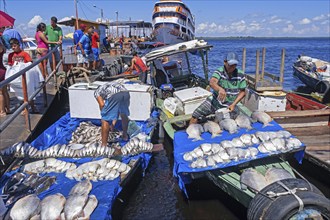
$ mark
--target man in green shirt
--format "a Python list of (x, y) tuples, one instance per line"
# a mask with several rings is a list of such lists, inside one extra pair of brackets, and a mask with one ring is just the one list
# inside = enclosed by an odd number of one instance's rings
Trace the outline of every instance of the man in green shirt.
[[(62, 29), (58, 26), (57, 25), (57, 18), (53, 16), (52, 18), (51, 16), (51, 24), (46, 27), (45, 34), (48, 38), (48, 41), (55, 42), (59, 42), (59, 44), (62, 44), (62, 40), (63, 36)], [(60, 54), (58, 50), (54, 52), (56, 64), (60, 61)], [(53, 71), (53, 66), (52, 62), (53, 60), (51, 57), (50, 62), (51, 68)], [(53, 49), (56, 45), (57, 44), (50, 44), (51, 49)]]
[(247, 85), (243, 72), (237, 68), (238, 58), (236, 54), (231, 52), (229, 53), (224, 61), (224, 65), (216, 70), (211, 77), (209, 85), (213, 90), (213, 94), (204, 101), (193, 113), (191, 118), (190, 123), (197, 123), (199, 119), (202, 119), (211, 114), (214, 114), (218, 109), (223, 108), (228, 108), (230, 112), (234, 111), (237, 103), (241, 101), (245, 95), (245, 89)]

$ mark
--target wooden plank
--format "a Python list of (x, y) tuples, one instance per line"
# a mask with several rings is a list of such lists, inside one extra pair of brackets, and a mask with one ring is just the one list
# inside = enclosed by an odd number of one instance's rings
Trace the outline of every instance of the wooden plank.
[(329, 143), (330, 145), (330, 134), (323, 134), (325, 135), (313, 136), (307, 136), (309, 137), (300, 136), (299, 139), (303, 142), (307, 144), (308, 143), (326, 143), (324, 144)]
[(328, 126), (316, 126), (312, 129), (308, 127), (302, 127), (294, 128), (288, 127), (286, 130), (290, 132), (296, 136), (312, 136), (326, 134), (330, 134), (330, 127)]
[(306, 123), (302, 123), (296, 124), (298, 123), (284, 124), (280, 124), (283, 128), (287, 129), (288, 128), (295, 128), (308, 127), (312, 127), (327, 126), (328, 124), (328, 122), (323, 121), (321, 122), (314, 122)]
[(311, 110), (297, 111), (293, 111), (275, 112), (266, 112), (273, 118), (286, 118), (291, 117), (289, 118), (296, 117), (308, 117), (323, 116), (330, 115), (330, 109), (321, 109), (319, 110)]
[(319, 146), (315, 145), (310, 145), (312, 144), (307, 145), (306, 150), (311, 152), (314, 151), (326, 151), (326, 150), (330, 151), (330, 146), (329, 142), (328, 144), (321, 143)]
[[(329, 120), (329, 116), (317, 116), (313, 117), (299, 117), (285, 118), (281, 118), (275, 119), (276, 122), (282, 125), (286, 125), (287, 128), (288, 126), (288, 124), (294, 124), (291, 126), (296, 127), (300, 127), (315, 126), (319, 121), (320, 123), (319, 127), (320, 126), (325, 126), (327, 125)], [(312, 125), (309, 125), (310, 124)]]

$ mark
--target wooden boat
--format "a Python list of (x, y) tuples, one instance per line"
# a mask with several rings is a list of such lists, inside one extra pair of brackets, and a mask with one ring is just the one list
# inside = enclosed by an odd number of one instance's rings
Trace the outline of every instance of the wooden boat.
[(300, 56), (294, 64), (293, 67), (293, 74), (297, 77), (305, 84), (316, 91), (323, 94), (328, 92), (330, 88), (330, 67), (329, 62), (324, 61), (309, 57), (305, 56)]
[[(258, 192), (254, 192), (249, 190), (242, 190), (240, 186), (240, 177), (243, 171), (249, 168), (253, 168), (261, 173), (265, 173), (270, 167), (276, 167), (284, 169), (294, 175), (294, 173), (300, 176), (291, 166), (288, 161), (292, 159), (296, 152), (292, 151), (283, 154), (270, 156), (259, 159), (251, 160), (231, 166), (222, 168), (212, 169), (204, 171), (189, 171), (185, 170), (175, 174), (178, 178), (180, 187), (185, 191), (187, 196), (194, 194), (192, 191), (197, 189), (191, 187), (193, 183), (202, 179), (207, 179), (215, 184), (219, 188), (242, 205), (248, 209), (248, 219), (257, 219), (261, 218), (270, 219), (276, 215), (279, 219), (285, 218), (298, 217), (305, 214), (306, 208), (299, 212), (297, 206), (295, 206), (296, 202), (289, 197), (286, 197), (287, 207), (283, 208), (278, 202), (284, 198), (274, 200), (266, 195), (269, 191), (282, 192), (286, 193), (280, 190), (276, 183), (270, 185)], [(177, 116), (170, 114), (164, 106), (164, 99), (167, 97), (161, 89), (156, 100), (157, 107), (161, 108), (161, 117), (162, 125), (169, 138), (173, 139), (174, 153), (178, 146), (179, 141), (176, 142), (176, 138), (179, 138), (176, 132), (185, 129), (189, 125), (187, 121), (191, 118), (191, 114), (181, 115)], [(324, 208), (329, 201), (322, 195), (316, 195), (316, 186), (308, 187), (306, 193), (316, 197), (323, 197), (318, 201), (324, 201), (317, 205), (323, 206), (316, 208), (318, 213), (317, 216), (321, 216), (330, 217), (330, 212), (329, 208)], [(197, 85), (206, 88), (208, 79), (207, 59), (202, 58), (204, 70), (205, 79), (201, 79)], [(283, 182), (290, 188), (294, 187), (306, 187), (302, 181), (295, 179), (289, 179)], [(151, 64), (157, 59), (167, 55), (180, 53), (180, 50), (175, 50), (171, 51), (165, 51), (148, 60)], [(190, 88), (193, 86), (188, 84), (187, 76), (180, 82), (186, 86), (173, 86), (175, 91), (185, 88)], [(245, 114), (250, 115), (251, 111), (241, 104), (239, 107)], [(188, 140), (181, 140), (181, 142), (188, 146)], [(174, 154), (177, 155), (184, 155), (181, 151)], [(175, 79), (170, 82), (175, 84)], [(300, 149), (300, 155), (304, 150)], [(155, 71), (156, 78), (158, 72)], [(199, 187), (198, 191), (203, 191)], [(160, 86), (160, 82), (156, 85)], [(176, 170), (175, 166), (173, 169)], [(177, 163), (175, 158), (175, 163)], [(207, 50), (206, 55), (207, 58)]]

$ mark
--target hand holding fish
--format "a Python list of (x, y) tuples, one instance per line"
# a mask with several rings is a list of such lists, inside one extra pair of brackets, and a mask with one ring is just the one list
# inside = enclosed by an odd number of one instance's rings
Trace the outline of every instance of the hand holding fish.
[(226, 91), (222, 88), (220, 87), (219, 91), (218, 100), (222, 102), (224, 102), (226, 99)]
[(235, 108), (236, 104), (234, 103), (232, 103), (232, 104), (228, 106), (229, 111), (232, 112)]

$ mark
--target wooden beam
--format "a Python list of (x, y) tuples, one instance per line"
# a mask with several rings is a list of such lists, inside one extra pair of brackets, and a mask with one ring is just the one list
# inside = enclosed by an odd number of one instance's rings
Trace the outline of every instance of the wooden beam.
[(329, 115), (330, 117), (330, 109), (322, 109), (318, 110), (312, 110), (294, 111), (274, 112), (266, 112), (273, 118), (285, 118), (302, 117), (310, 117), (321, 116), (325, 116)]
[(256, 52), (256, 66), (255, 81), (255, 85), (257, 86), (259, 79), (259, 67), (260, 63), (259, 65), (260, 54), (258, 49)]
[(262, 51), (262, 60), (261, 75), (261, 79), (263, 80), (264, 79), (264, 75), (265, 71), (264, 72), (265, 66), (265, 62), (266, 48), (263, 48)]
[(246, 48), (243, 48), (242, 63), (242, 70), (245, 74), (246, 64)]
[(283, 83), (284, 73), (284, 69), (285, 55), (285, 50), (283, 47), (282, 51), (281, 58), (280, 75), (280, 82)]

